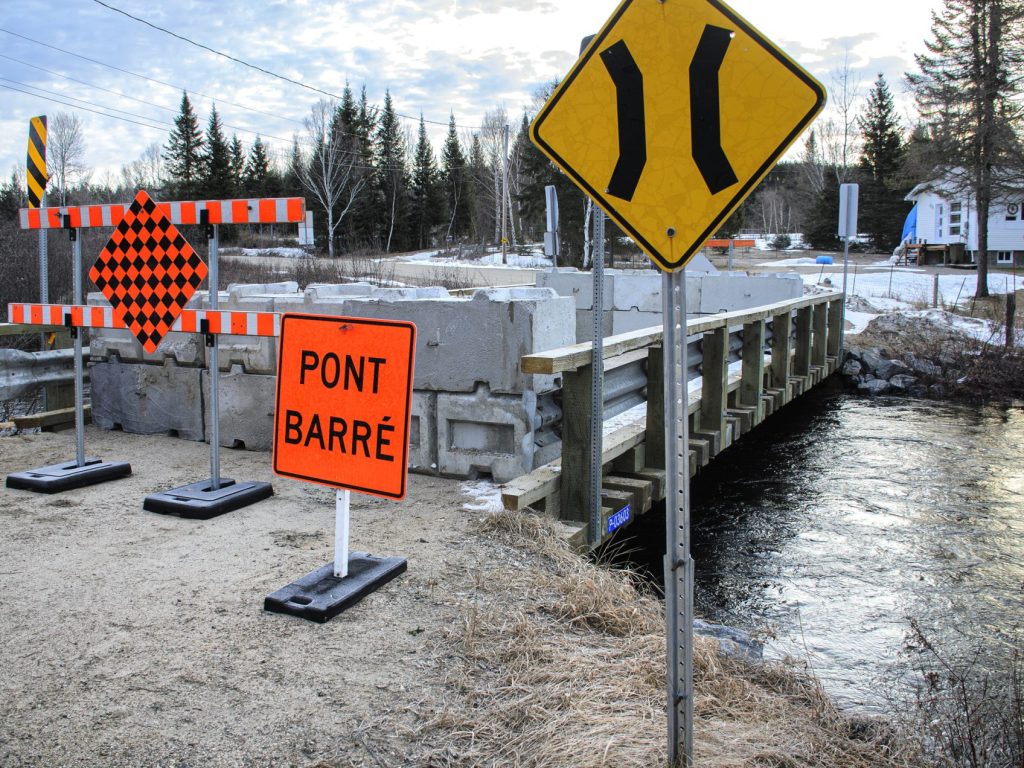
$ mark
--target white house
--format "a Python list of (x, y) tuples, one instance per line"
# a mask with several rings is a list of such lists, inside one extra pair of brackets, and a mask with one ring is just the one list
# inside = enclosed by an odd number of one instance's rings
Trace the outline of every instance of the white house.
[[(904, 199), (915, 203), (903, 236), (912, 235), (911, 243), (939, 246), (953, 246), (950, 251), (956, 253), (962, 247), (968, 262), (976, 263), (978, 250), (978, 216), (973, 196), (963, 191), (955, 191), (950, 183), (930, 182), (917, 185)], [(988, 221), (988, 260), (990, 264), (1024, 266), (1024, 190), (1009, 197), (992, 200)], [(916, 214), (916, 231), (908, 231)]]

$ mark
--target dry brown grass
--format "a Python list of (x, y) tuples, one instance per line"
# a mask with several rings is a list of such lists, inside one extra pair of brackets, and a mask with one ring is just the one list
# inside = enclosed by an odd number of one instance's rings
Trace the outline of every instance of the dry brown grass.
[[(434, 746), (426, 764), (438, 767), (472, 766), (652, 768), (667, 761), (664, 606), (634, 575), (595, 566), (570, 553), (552, 523), (535, 515), (502, 512), (488, 517), (483, 533), (499, 540), (506, 563), (478, 579), (479, 592), (465, 610), (464, 619), (437, 650), (446, 667), (452, 696), (423, 725), (419, 735)], [(837, 710), (814, 679), (795, 667), (772, 663), (751, 663), (723, 656), (715, 640), (699, 637), (695, 641), (696, 763), (700, 766), (805, 766), (845, 768), (917, 765), (914, 749), (881, 723), (850, 718)]]

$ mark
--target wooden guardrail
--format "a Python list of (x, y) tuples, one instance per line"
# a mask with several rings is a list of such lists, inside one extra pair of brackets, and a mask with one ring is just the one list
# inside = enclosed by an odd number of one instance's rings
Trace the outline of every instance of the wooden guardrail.
[[(688, 412), (691, 422), (689, 458), (691, 475), (749, 430), (831, 374), (839, 364), (841, 338), (842, 294), (834, 291), (750, 309), (697, 318), (687, 321), (691, 366), (688, 379), (701, 378), (700, 386), (689, 393)], [(590, 507), (591, 385), (592, 346), (589, 342), (522, 357), (521, 366), (523, 373), (563, 374), (562, 458), (503, 486), (503, 505), (510, 510), (535, 509), (574, 527), (573, 543), (582, 549), (588, 547), (586, 521)], [(653, 502), (663, 500), (665, 480), (662, 327), (658, 326), (606, 338), (602, 363), (606, 372), (645, 356), (647, 377), (647, 416), (605, 436), (603, 441), (602, 540), (626, 520), (648, 511)]]

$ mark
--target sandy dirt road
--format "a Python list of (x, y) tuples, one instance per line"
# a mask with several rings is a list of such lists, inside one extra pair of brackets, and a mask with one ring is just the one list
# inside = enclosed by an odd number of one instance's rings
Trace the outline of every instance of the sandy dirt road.
[[(481, 513), (467, 510), (459, 482), (411, 475), (408, 499), (397, 503), (353, 494), (351, 549), (408, 557), (408, 572), (324, 626), (261, 610), (264, 596), (333, 559), (334, 493), (329, 489), (271, 476), (269, 453), (223, 451), (223, 476), (274, 482), (275, 497), (206, 522), (144, 512), (144, 495), (209, 477), (208, 446), (165, 437), (147, 437), (87, 428), (87, 454), (111, 460), (130, 460), (134, 471), (130, 478), (52, 496), (0, 487), (0, 766), (385, 766), (417, 764), (422, 750), (411, 729), (442, 695), (443, 656), (436, 648), (444, 629), (455, 624), (488, 545), (474, 532)], [(74, 454), (73, 432), (0, 437), (0, 471), (3, 475), (70, 459)]]

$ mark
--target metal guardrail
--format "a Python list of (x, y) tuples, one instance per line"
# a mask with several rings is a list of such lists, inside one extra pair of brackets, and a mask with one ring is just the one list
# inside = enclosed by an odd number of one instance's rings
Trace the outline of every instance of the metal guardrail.
[[(29, 352), (8, 348), (0, 348), (0, 401), (16, 401), (31, 395), (41, 387), (45, 390), (45, 408), (54, 411), (63, 411), (74, 399), (74, 350), (68, 348), (68, 329), (61, 325), (28, 325), (9, 323), (0, 323), (0, 338), (23, 336), (37, 337), (41, 334), (58, 334), (56, 340), (58, 348), (40, 352)], [(17, 414), (19, 406), (15, 403), (14, 408)], [(83, 351), (88, 355), (88, 347)]]
[[(840, 356), (842, 292), (813, 295), (756, 308), (691, 319), (687, 323), (689, 380), (702, 379), (700, 387), (689, 394), (688, 413), (691, 420), (690, 463), (691, 475), (745, 432), (836, 370)], [(622, 410), (611, 407), (616, 399), (626, 402), (648, 401), (646, 421), (623, 428), (606, 437), (602, 463), (619, 473), (601, 489), (606, 518), (618, 513), (632, 500), (634, 515), (664, 495), (664, 413), (661, 352), (662, 328), (658, 326), (606, 338), (603, 362), (607, 385), (616, 398), (605, 398), (604, 418)], [(508, 510), (540, 505), (547, 514), (571, 523), (584, 521), (591, 504), (588, 478), (591, 448), (590, 384), (592, 359), (592, 345), (583, 343), (521, 358), (523, 373), (563, 374), (562, 458), (506, 485), (502, 499)], [(584, 525), (579, 543), (586, 544)], [(602, 525), (608, 536), (608, 519)]]

